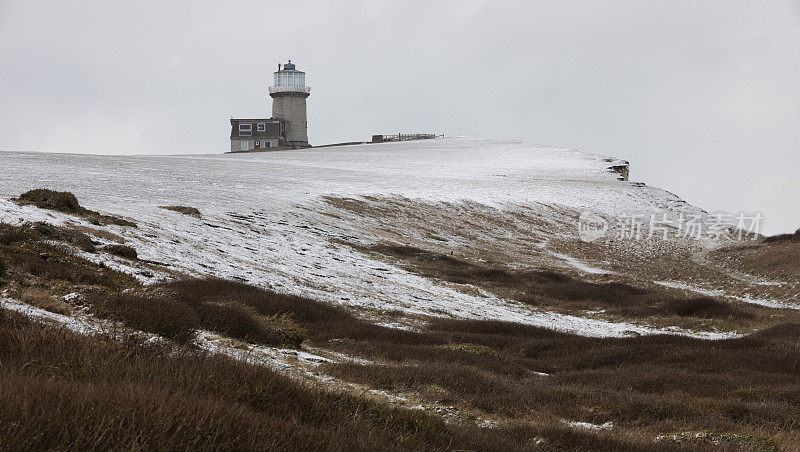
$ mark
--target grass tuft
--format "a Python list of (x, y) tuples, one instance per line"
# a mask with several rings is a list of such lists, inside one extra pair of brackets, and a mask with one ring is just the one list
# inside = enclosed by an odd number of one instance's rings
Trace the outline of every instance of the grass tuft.
[(113, 296), (101, 298), (95, 302), (92, 309), (94, 313), (101, 317), (110, 318), (120, 321), (133, 328), (161, 335), (180, 343), (185, 343), (194, 337), (194, 331), (201, 326), (200, 318), (195, 311), (182, 303), (167, 298), (154, 296), (150, 297), (132, 294), (120, 294)]
[(233, 302), (218, 303), (210, 302), (198, 304), (196, 308), (204, 327), (228, 336), (240, 339), (245, 341), (277, 346), (282, 344), (282, 338), (278, 331), (272, 328), (250, 307)]
[(83, 215), (88, 211), (80, 205), (75, 195), (69, 192), (60, 192), (48, 189), (35, 189), (24, 193), (18, 197), (18, 202), (25, 204), (31, 204), (43, 209), (53, 210), (76, 215)]
[(73, 244), (83, 251), (88, 252), (96, 252), (95, 243), (88, 235), (76, 230), (64, 227), (56, 226), (43, 222), (38, 222), (33, 225), (35, 230), (41, 237)]
[(281, 340), (281, 345), (287, 347), (299, 349), (306, 337), (306, 330), (295, 323), (289, 314), (284, 314), (282, 315), (275, 315), (262, 317), (268, 328), (279, 333)]
[(15, 226), (5, 223), (0, 223), (0, 245), (5, 245), (7, 246), (36, 241), (40, 238), (40, 234), (31, 226), (27, 224), (20, 226)]
[(492, 348), (487, 346), (468, 343), (451, 343), (443, 345), (439, 346), (439, 347), (450, 350), (455, 350), (478, 355), (493, 355), (495, 356), (499, 354)]
[(135, 248), (127, 245), (112, 244), (110, 245), (106, 245), (101, 250), (110, 254), (125, 258), (131, 260), (138, 260), (138, 254)]
[(748, 319), (753, 318), (752, 314), (744, 312), (731, 304), (708, 297), (701, 297), (697, 298), (675, 301), (668, 304), (666, 309), (676, 315), (686, 317), (711, 318), (721, 318)]
[(163, 209), (177, 212), (186, 215), (193, 216), (199, 218), (201, 217), (201, 213), (198, 209), (193, 207), (183, 206), (173, 205), (175, 206), (159, 206), (159, 208)]

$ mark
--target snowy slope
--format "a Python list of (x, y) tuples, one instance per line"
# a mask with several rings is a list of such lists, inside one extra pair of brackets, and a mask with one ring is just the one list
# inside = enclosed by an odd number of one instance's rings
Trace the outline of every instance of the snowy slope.
[(326, 194), (345, 196), (377, 194), (391, 194), (440, 200), (473, 200), (487, 203), (518, 202), (541, 202), (579, 208), (595, 208), (608, 213), (623, 213), (650, 208), (686, 208), (680, 199), (662, 190), (653, 188), (635, 189), (631, 183), (621, 183), (606, 169), (610, 164), (601, 157), (579, 151), (525, 144), (520, 142), (452, 138), (443, 139), (250, 154), (154, 157), (133, 157), (19, 153), (0, 153), (4, 170), (0, 178), (0, 196), (14, 196), (19, 190), (45, 184), (72, 190), (91, 206), (103, 209), (126, 209), (123, 213), (135, 216), (140, 210), (139, 202), (168, 202), (201, 203), (206, 210), (220, 213), (239, 208), (282, 208)]
[[(385, 312), (398, 310), (410, 314), (512, 320), (595, 336), (620, 336), (635, 333), (646, 334), (661, 331), (651, 327), (538, 311), (528, 306), (482, 293), (472, 293), (410, 273), (359, 252), (341, 242), (368, 243), (390, 237), (374, 218), (354, 216), (324, 201), (324, 197), (422, 201), (444, 216), (430, 220), (430, 229), (464, 228), (457, 213), (483, 208), (512, 226), (491, 227), (480, 239), (488, 242), (506, 237), (526, 239), (527, 224), (520, 226), (520, 211), (546, 219), (529, 235), (541, 239), (540, 247), (562, 234), (575, 214), (586, 208), (612, 217), (642, 212), (700, 214), (704, 213), (664, 190), (620, 181), (607, 168), (611, 163), (605, 158), (581, 152), (515, 142), (456, 138), (252, 154), (173, 156), (103, 156), (0, 152), (0, 221), (12, 223), (37, 220), (81, 222), (71, 217), (20, 206), (5, 200), (30, 189), (43, 187), (74, 192), (86, 207), (132, 218), (141, 226), (137, 229), (112, 226), (106, 228), (125, 237), (142, 258), (171, 264), (170, 269), (189, 274), (234, 278), (283, 291), (304, 294), (354, 308), (379, 322)], [(196, 206), (204, 213), (201, 220), (157, 208), (164, 204)], [(553, 251), (551, 255), (578, 269), (601, 271)], [(418, 226), (434, 216), (421, 215), (414, 223)], [(561, 226), (547, 226), (558, 215)], [(715, 333), (696, 333), (703, 337), (721, 337)]]

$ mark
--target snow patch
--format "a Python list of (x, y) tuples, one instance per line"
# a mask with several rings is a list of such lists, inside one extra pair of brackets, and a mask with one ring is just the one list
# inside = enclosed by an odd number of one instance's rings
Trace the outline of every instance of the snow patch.
[(755, 304), (767, 307), (781, 309), (785, 309), (800, 310), (800, 305), (794, 303), (775, 300), (756, 298), (745, 296), (735, 296), (731, 297), (746, 303)]
[(567, 264), (572, 267), (584, 273), (591, 274), (613, 274), (613, 272), (588, 265), (582, 262), (577, 259), (570, 256), (552, 251), (549, 252), (556, 257), (563, 260)]
[(697, 293), (708, 296), (720, 296), (724, 295), (724, 291), (720, 290), (715, 290), (703, 289), (698, 287), (683, 283), (675, 281), (654, 281), (654, 283), (666, 287), (685, 290)]
[(615, 425), (611, 422), (606, 422), (602, 424), (596, 424), (585, 422), (562, 420), (562, 423), (574, 428), (578, 429), (599, 431), (606, 430), (612, 430)]

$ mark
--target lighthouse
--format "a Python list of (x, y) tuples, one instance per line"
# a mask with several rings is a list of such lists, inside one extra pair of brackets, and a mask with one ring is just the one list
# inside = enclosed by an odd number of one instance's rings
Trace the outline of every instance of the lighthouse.
[(307, 131), (306, 100), (310, 94), (310, 87), (305, 86), (305, 73), (297, 70), (295, 65), (290, 60), (286, 65), (278, 64), (278, 69), (274, 74), (274, 85), (269, 87), (269, 93), (273, 100), (272, 113), (271, 118), (249, 119), (230, 118), (231, 132), (230, 152), (247, 152), (305, 148), (309, 147)]
[(274, 85), (269, 88), (269, 95), (273, 98), (272, 119), (281, 121), (283, 125), (284, 146), (289, 147), (308, 147), (306, 100), (310, 94), (310, 87), (305, 85), (305, 73), (296, 69), (295, 65), (290, 61), (282, 66), (278, 64), (278, 71), (274, 72)]

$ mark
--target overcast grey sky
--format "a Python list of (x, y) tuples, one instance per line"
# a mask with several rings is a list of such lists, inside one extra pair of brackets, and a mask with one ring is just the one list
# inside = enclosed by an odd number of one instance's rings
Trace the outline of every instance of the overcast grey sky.
[(372, 133), (431, 132), (491, 138), (516, 138), (630, 159), (633, 179), (662, 187), (707, 210), (764, 212), (767, 232), (795, 230), (800, 224), (800, 0), (750, 1), (537, 0), (503, 1), (263, 1), (217, 2), (0, 0), (0, 149), (119, 154), (221, 153), (229, 149), (229, 117), (269, 117), (272, 106), (266, 90), (277, 64), (291, 58), (306, 75), (313, 92), (308, 100), (310, 141), (314, 144), (367, 139)]

